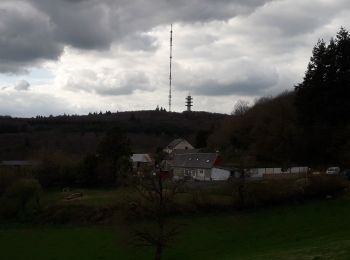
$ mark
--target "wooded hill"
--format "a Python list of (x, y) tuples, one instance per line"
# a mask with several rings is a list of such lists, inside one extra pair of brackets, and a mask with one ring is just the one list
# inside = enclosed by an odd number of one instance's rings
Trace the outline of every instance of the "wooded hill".
[(127, 133), (130, 139), (133, 152), (154, 152), (157, 147), (163, 147), (175, 138), (182, 137), (188, 139), (191, 143), (196, 144), (196, 135), (204, 136), (215, 131), (220, 125), (221, 121), (230, 115), (204, 112), (197, 112), (171, 113), (156, 110), (154, 111), (143, 111), (121, 112), (113, 113), (109, 112), (103, 113), (97, 113), (81, 116), (76, 115), (70, 116), (69, 115), (31, 118), (22, 118), (0, 117), (0, 160), (36, 159), (40, 159), (50, 154), (60, 154), (64, 156), (80, 158), (89, 153), (94, 153), (98, 144), (108, 130), (116, 127), (120, 128)]

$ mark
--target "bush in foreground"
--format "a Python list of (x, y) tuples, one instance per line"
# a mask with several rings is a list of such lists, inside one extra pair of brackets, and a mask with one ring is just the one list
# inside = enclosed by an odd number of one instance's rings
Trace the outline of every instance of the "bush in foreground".
[(31, 219), (40, 209), (40, 201), (41, 185), (37, 180), (33, 179), (21, 179), (17, 181), (10, 185), (1, 199), (0, 213), (0, 217), (7, 218), (14, 218), (16, 217), (20, 220), (24, 220)]

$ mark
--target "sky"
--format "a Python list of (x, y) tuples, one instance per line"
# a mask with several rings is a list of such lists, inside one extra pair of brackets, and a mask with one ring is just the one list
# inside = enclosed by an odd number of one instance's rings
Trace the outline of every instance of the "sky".
[(193, 110), (224, 113), (230, 113), (239, 99), (252, 102), (262, 96), (272, 96), (287, 90), (293, 90), (294, 85), (302, 81), (313, 47), (321, 38), (327, 41), (334, 37), (341, 26), (350, 29), (350, 1), (344, 0), (153, 0), (0, 0), (0, 115), (8, 115), (16, 117), (33, 117), (37, 115), (84, 114), (91, 112), (108, 111), (151, 110), (159, 106), (168, 109), (169, 73), (169, 48), (170, 24), (173, 24), (173, 74), (172, 111), (181, 112), (185, 110), (185, 97), (190, 93), (193, 97), (194, 103)]

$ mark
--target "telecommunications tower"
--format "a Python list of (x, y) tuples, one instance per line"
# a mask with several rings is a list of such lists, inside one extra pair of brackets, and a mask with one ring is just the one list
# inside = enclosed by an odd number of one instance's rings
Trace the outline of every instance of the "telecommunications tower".
[(193, 99), (191, 95), (189, 94), (186, 98), (186, 103), (187, 111), (190, 112), (191, 112), (191, 108), (193, 105)]
[(172, 88), (172, 55), (173, 39), (173, 34), (172, 25), (171, 23), (170, 38), (170, 59), (169, 76), (169, 97), (168, 95), (169, 101), (169, 110), (167, 111), (171, 112), (171, 108)]

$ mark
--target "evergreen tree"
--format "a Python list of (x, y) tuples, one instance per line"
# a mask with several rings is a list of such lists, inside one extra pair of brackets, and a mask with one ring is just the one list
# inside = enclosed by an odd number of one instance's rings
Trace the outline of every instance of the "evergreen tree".
[(130, 144), (129, 140), (125, 132), (118, 128), (113, 128), (109, 131), (108, 131), (105, 137), (101, 142), (98, 147), (98, 154), (100, 159), (111, 162), (111, 184), (120, 184), (122, 177), (127, 174), (131, 167), (130, 162), (131, 151)]
[(314, 48), (303, 82), (299, 84), (295, 87), (296, 97), (296, 106), (299, 118), (304, 130), (310, 158), (315, 163), (344, 163), (339, 160), (343, 144), (347, 143), (347, 138), (350, 137), (349, 131), (343, 131), (350, 126), (350, 36), (348, 31), (341, 27), (334, 40), (332, 38), (327, 46), (323, 40), (319, 41)]
[(324, 126), (345, 125), (349, 123), (350, 118), (347, 114), (350, 110), (350, 104), (349, 100), (350, 96), (350, 34), (342, 27), (337, 34), (335, 40), (332, 39), (327, 47), (323, 40), (319, 41), (314, 48), (313, 55), (310, 60), (303, 82), (295, 87), (296, 93), (296, 101), (299, 114), (302, 123), (309, 126), (312, 125)]

